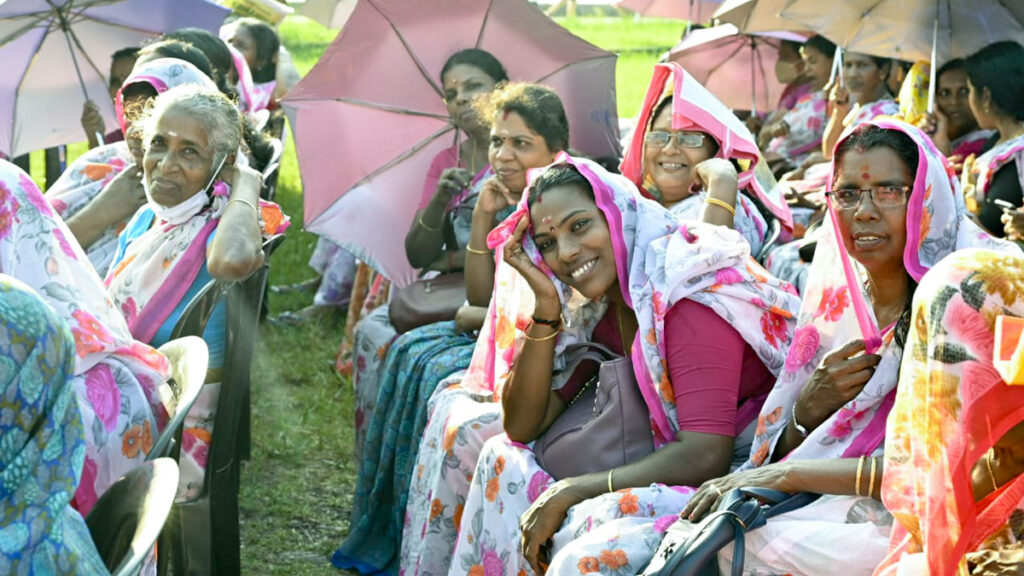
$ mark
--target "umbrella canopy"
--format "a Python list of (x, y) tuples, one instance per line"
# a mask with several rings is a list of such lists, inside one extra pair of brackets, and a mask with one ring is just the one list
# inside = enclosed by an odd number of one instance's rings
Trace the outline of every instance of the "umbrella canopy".
[(94, 100), (99, 106), (107, 126), (117, 126), (112, 103), (107, 92), (107, 77), (111, 54), (121, 48), (139, 45), (148, 38), (183, 27), (197, 27), (216, 32), (229, 10), (205, 0), (0, 0), (0, 60), (3, 70), (0, 80), (0, 151), (12, 157), (38, 149), (85, 140), (80, 118), (86, 98)]
[(404, 235), (412, 221), (429, 164), (438, 152), (453, 145), (457, 136), (443, 103), (439, 75), (446, 58), (462, 49), (476, 47), (489, 51), (503, 63), (512, 79), (538, 82), (552, 87), (562, 98), (569, 118), (571, 147), (594, 157), (619, 156), (614, 76), (616, 56), (577, 38), (524, 0), (437, 0), (427, 3), (404, 0), (360, 0), (341, 32), (316, 65), (283, 101), (293, 129), (304, 186), (305, 222), (309, 230), (331, 238), (402, 286), (416, 277), (404, 254)]
[(1003, 40), (1015, 40), (1024, 44), (1024, 2), (1016, 0), (846, 0), (829, 4), (829, 10), (823, 10), (820, 0), (791, 0), (781, 13), (782, 17), (798, 22), (826, 37), (845, 50), (910, 61), (931, 60), (933, 41), (937, 36), (936, 55), (938, 63), (968, 55), (992, 43)]
[(671, 18), (691, 21), (697, 23), (706, 22), (718, 6), (720, 0), (622, 0), (617, 6), (633, 11), (643, 16), (650, 17)]
[(712, 16), (712, 20), (721, 23), (734, 25), (743, 33), (752, 33), (776, 31), (786, 31), (799, 32), (808, 28), (797, 22), (783, 18), (779, 14), (788, 5), (789, 0), (724, 0)]
[(692, 30), (670, 51), (669, 60), (680, 64), (698, 81), (730, 108), (765, 111), (774, 110), (785, 87), (779, 83), (775, 76), (775, 67), (782, 38), (802, 42), (806, 39), (798, 34), (782, 32), (759, 35), (747, 35), (739, 33), (738, 28), (730, 23), (709, 28)]
[(297, 14), (305, 16), (318, 22), (328, 28), (342, 28), (355, 8), (357, 0), (306, 0), (302, 4), (298, 4), (295, 8)]

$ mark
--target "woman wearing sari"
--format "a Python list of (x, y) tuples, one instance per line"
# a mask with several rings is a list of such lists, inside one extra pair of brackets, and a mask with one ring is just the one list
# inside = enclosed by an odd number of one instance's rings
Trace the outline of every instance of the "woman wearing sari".
[(899, 112), (899, 108), (889, 91), (887, 80), (894, 73), (892, 60), (859, 53), (847, 52), (843, 54), (843, 83), (834, 85), (831, 90), (829, 97), (830, 116), (823, 135), (822, 150), (826, 160), (830, 160), (835, 145), (845, 130), (880, 116), (896, 116)]
[[(242, 281), (263, 263), (262, 235), (280, 233), (289, 223), (276, 205), (259, 201), (260, 174), (240, 163), (241, 117), (236, 107), (215, 89), (181, 85), (158, 96), (143, 122), (144, 174), (147, 202), (132, 218), (119, 239), (119, 248), (106, 282), (110, 297), (122, 312), (134, 337), (157, 346), (166, 342), (189, 301), (211, 280)], [(207, 382), (185, 420), (182, 443), (180, 496), (189, 497), (201, 486), (214, 421), (225, 342), (226, 317), (222, 303), (215, 309), (203, 335), (211, 354)]]
[[(354, 568), (365, 573), (381, 570), (396, 571), (408, 487), (418, 443), (425, 425), (427, 400), (445, 376), (468, 367), (474, 343), (472, 316), (482, 316), (482, 312), (464, 306), (457, 314), (455, 320), (424, 325), (397, 336), (384, 306), (370, 314), (357, 329), (357, 411), (363, 418), (357, 433), (359, 467), (350, 533), (331, 559), (337, 568)], [(410, 265), (430, 272), (453, 273), (464, 271), (468, 283), (473, 267), (487, 265), (485, 259), (468, 258), (477, 204), (494, 174), (480, 148), (488, 143), (489, 123), (474, 108), (475, 100), (505, 91), (506, 74), (500, 63), (489, 53), (476, 49), (462, 50), (449, 58), (441, 73), (448, 111), (456, 125), (472, 137), (438, 155), (431, 166), (421, 204), (404, 241)], [(375, 348), (364, 351), (361, 339), (373, 328), (381, 338), (370, 338)], [(365, 359), (369, 353), (380, 359), (371, 366)], [(377, 357), (379, 347), (387, 352)]]
[(980, 223), (994, 235), (1003, 236), (1002, 214), (1004, 209), (994, 201), (1007, 202), (1017, 208), (1010, 213), (1019, 214), (1024, 200), (1021, 193), (1024, 186), (1024, 101), (1019, 97), (1024, 87), (1024, 47), (1014, 41), (991, 44), (966, 59), (969, 93), (969, 104), (980, 127), (995, 130), (997, 134), (987, 144), (988, 149), (973, 163), (965, 164), (964, 184), (968, 195), (975, 202)]
[[(621, 164), (621, 170), (646, 196), (657, 200), (681, 220), (698, 220), (706, 204), (722, 201), (728, 204), (726, 211), (716, 215), (715, 223), (736, 229), (748, 242), (755, 257), (761, 252), (768, 231), (767, 216), (777, 218), (784, 229), (791, 230), (790, 209), (781, 195), (776, 195), (775, 183), (748, 129), (713, 95), (676, 63), (657, 64), (638, 119), (638, 126)], [(730, 160), (737, 166), (738, 180), (725, 187), (719, 182), (703, 182), (698, 177), (699, 164), (712, 158)], [(767, 212), (763, 215), (758, 204)]]
[(890, 554), (875, 573), (944, 576), (1018, 573), (994, 570), (1003, 551), (1015, 548), (1020, 563), (1022, 528), (1019, 520), (1024, 504), (1024, 388), (1005, 381), (993, 363), (994, 349), (1002, 344), (995, 341), (995, 323), (998, 316), (1024, 317), (1024, 259), (1018, 254), (997, 253), (985, 250), (965, 250), (943, 260), (925, 276), (915, 294), (912, 322), (895, 401), (888, 423), (881, 498), (896, 519), (891, 539)]
[[(812, 492), (826, 495), (804, 508), (770, 519), (767, 525), (746, 535), (746, 573), (817, 575), (841, 566), (846, 574), (871, 574), (886, 553), (892, 519), (879, 502), (886, 423), (896, 395), (901, 361), (910, 324), (910, 303), (916, 285), (930, 268), (955, 250), (980, 246), (1013, 250), (1017, 248), (989, 237), (968, 219), (957, 180), (947, 170), (946, 160), (922, 131), (900, 121), (876, 120), (856, 128), (839, 143), (835, 152), (835, 174), (830, 178), (829, 217), (813, 261), (797, 328), (783, 371), (761, 413), (749, 463), (741, 471), (703, 484), (684, 510), (683, 517), (695, 521), (717, 506), (723, 494), (734, 488), (750, 486), (776, 489), (787, 493)], [(719, 555), (719, 565), (727, 569), (732, 555), (731, 545)]]
[(480, 448), (487, 439), (501, 432), (501, 409), (495, 398), (495, 384), (507, 371), (478, 342), (494, 343), (495, 299), (511, 302), (526, 301), (532, 297), (503, 260), (495, 261), (487, 235), (514, 210), (527, 186), (527, 172), (550, 164), (568, 145), (569, 126), (560, 98), (550, 89), (534, 84), (512, 84), (495, 93), (480, 103), (480, 114), (491, 121), (490, 157), (495, 176), (484, 183), (472, 217), (473, 223), (467, 250), (470, 266), (467, 270), (467, 300), (485, 312), (471, 319), (482, 331), (469, 349), (470, 359), (443, 381), (428, 383), (432, 391), (426, 410), (428, 417), (408, 487), (408, 503), (404, 511), (400, 569), (407, 574), (446, 574), (458, 531), (458, 524)]
[[(508, 574), (530, 569), (539, 574), (548, 559), (558, 566), (560, 554), (605, 521), (631, 515), (654, 524), (654, 519), (680, 509), (686, 496), (666, 485), (694, 485), (745, 462), (756, 414), (785, 358), (799, 302), (789, 286), (770, 277), (749, 257), (749, 246), (738, 234), (723, 227), (680, 221), (662, 207), (639, 197), (637, 189), (625, 178), (608, 173), (592, 162), (566, 157), (537, 177), (516, 213), (492, 234), (492, 243), (501, 243), (505, 260), (525, 279), (534, 295), (533, 323), (523, 322), (517, 309), (498, 308), (498, 323), (516, 326), (515, 343), (497, 361), (514, 363), (501, 392), (505, 434), (488, 440), (481, 452), (463, 515), (464, 519), (450, 573), (459, 574), (499, 561)], [(655, 452), (619, 468), (553, 481), (528, 446), (555, 421), (589, 378), (582, 366), (569, 375), (562, 354), (571, 343), (595, 341), (629, 357), (650, 415)], [(621, 542), (608, 562), (613, 569), (636, 572), (647, 562), (631, 563), (630, 545), (653, 546), (643, 541)], [(720, 160), (697, 169), (705, 179), (712, 170), (731, 170), (729, 163)], [(554, 542), (549, 556), (539, 551), (552, 537)]]
[(157, 389), (169, 374), (166, 359), (156, 351), (134, 339), (118, 309), (110, 302), (102, 283), (67, 227), (54, 211), (29, 176), (12, 164), (0, 160), (0, 274), (11, 276), (35, 290), (71, 328), (75, 344), (75, 362), (71, 387), (75, 392), (85, 430), (84, 460), (74, 506), (84, 515), (89, 512), (99, 496), (118, 478), (143, 462), (167, 418)]
[[(75, 339), (66, 321), (29, 286), (9, 276), (0, 274), (0, 355), (5, 366), (0, 372), (0, 394), (3, 400), (0, 435), (7, 440), (0, 447), (0, 478), (4, 487), (0, 505), (0, 524), (3, 528), (3, 545), (0, 549), (0, 572), (10, 575), (27, 576), (32, 574), (93, 575), (109, 574), (93, 542), (83, 519), (69, 504), (81, 474), (85, 449), (82, 422), (74, 396)], [(0, 159), (0, 171), (7, 172), (6, 163)]]
[[(138, 144), (138, 136), (92, 149), (76, 160), (47, 192), (46, 197), (57, 212), (67, 223), (74, 236), (85, 250), (96, 271), (102, 276), (106, 273), (117, 249), (117, 237), (129, 219), (145, 201), (141, 178), (141, 148)], [(214, 86), (208, 75), (210, 71), (208, 60), (197, 50), (181, 44), (181, 56), (189, 57), (189, 62), (178, 59), (158, 59), (142, 57), (115, 96), (115, 109), (122, 132), (128, 134), (148, 101), (158, 94), (176, 86), (187, 84)]]

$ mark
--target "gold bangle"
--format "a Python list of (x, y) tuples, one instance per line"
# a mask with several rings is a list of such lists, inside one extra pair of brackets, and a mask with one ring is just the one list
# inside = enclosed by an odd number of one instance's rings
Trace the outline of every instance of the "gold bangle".
[(608, 491), (609, 493), (613, 493), (615, 491), (613, 485), (613, 476), (615, 469), (616, 468), (612, 468), (609, 472), (608, 477)]
[(875, 479), (876, 471), (877, 458), (872, 456), (871, 461), (871, 467), (869, 483), (868, 497), (873, 497), (873, 491)]
[(708, 204), (720, 207), (728, 211), (731, 215), (735, 217), (736, 213), (735, 207), (722, 200), (708, 196), (704, 199), (705, 204)]
[(855, 488), (855, 492), (857, 496), (861, 496), (861, 481), (864, 461), (866, 457), (862, 455), (858, 460), (858, 464), (856, 473)]
[(479, 250), (472, 248), (468, 243), (465, 248), (467, 252), (472, 254), (487, 255), (492, 255), (491, 251), (487, 250)]
[(234, 202), (237, 202), (245, 205), (251, 208), (258, 217), (259, 211), (255, 205), (248, 201), (240, 198), (233, 198), (228, 201), (227, 206)]
[(560, 330), (556, 330), (551, 334), (547, 336), (541, 337), (540, 338), (532, 337), (528, 334), (524, 332), (523, 335), (526, 340), (537, 342), (540, 342), (552, 339), (557, 336), (560, 332)]
[(998, 485), (995, 478), (991, 462), (994, 451), (992, 448), (986, 454), (985, 458), (987, 470), (993, 487), (993, 492), (998, 491)]
[(440, 231), (441, 226), (434, 228), (427, 226), (423, 220), (423, 214), (418, 219), (418, 224), (423, 228), (429, 231), (434, 232)]

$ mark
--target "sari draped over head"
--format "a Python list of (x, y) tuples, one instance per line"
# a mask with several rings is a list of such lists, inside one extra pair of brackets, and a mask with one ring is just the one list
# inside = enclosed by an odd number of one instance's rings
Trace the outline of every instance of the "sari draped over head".
[[(748, 244), (734, 230), (695, 222), (681, 224), (668, 210), (655, 202), (641, 197), (636, 187), (625, 177), (609, 173), (594, 162), (562, 154), (555, 162), (573, 165), (591, 184), (597, 205), (608, 221), (620, 284), (625, 301), (636, 313), (639, 328), (632, 347), (631, 361), (648, 408), (656, 447), (674, 441), (677, 430), (675, 400), (668, 374), (663, 319), (674, 304), (687, 297), (710, 308), (729, 323), (757, 353), (764, 364), (775, 373), (781, 369), (799, 302), (791, 286), (769, 276), (750, 256)], [(526, 307), (523, 293), (533, 294), (523, 279), (509, 267), (499, 268), (488, 319), (476, 349), (467, 381), (483, 359), (495, 391), (509, 373), (523, 342), (523, 335), (532, 311), (532, 298)], [(589, 340), (595, 326), (607, 308), (605, 300), (590, 301), (557, 279), (547, 266), (529, 233), (523, 237), (523, 247), (534, 263), (554, 281), (563, 305), (564, 331), (557, 337), (554, 388), (563, 385), (570, 372), (561, 354), (572, 344)], [(529, 218), (529, 192), (525, 192), (515, 212), (490, 233), (487, 243), (501, 255), (521, 218)], [(532, 182), (542, 171), (531, 172)]]
[[(875, 453), (882, 445), (887, 417), (894, 401), (902, 350), (894, 341), (892, 326), (880, 332), (870, 306), (860, 266), (850, 258), (841, 240), (836, 210), (829, 201), (829, 224), (825, 225), (811, 266), (794, 336), (782, 373), (764, 405), (759, 417), (750, 459), (744, 467), (756, 467), (768, 462), (776, 443), (790, 420), (798, 396), (826, 354), (854, 339), (865, 339), (868, 352), (878, 353), (882, 358), (873, 375), (858, 395), (833, 414), (786, 457), (816, 459), (856, 457)], [(1001, 247), (1007, 245), (991, 237), (968, 219), (959, 184), (942, 155), (920, 129), (896, 120), (874, 120), (869, 123), (882, 128), (903, 132), (914, 140), (919, 150), (919, 164), (907, 206), (907, 237), (903, 260), (908, 274), (916, 282), (941, 259), (958, 249), (977, 246)], [(826, 187), (831, 188), (835, 162)]]
[(236, 84), (236, 88), (239, 94), (239, 109), (244, 112), (253, 113), (265, 108), (265, 104), (262, 108), (256, 107), (256, 100), (253, 93), (254, 87), (254, 83), (251, 71), (243, 54), (231, 44), (226, 42), (232, 57), (234, 66), (239, 78)]
[(1024, 134), (994, 147), (977, 158), (975, 168), (978, 173), (975, 190), (979, 203), (985, 200), (992, 182), (995, 175), (1002, 167), (1015, 162), (1022, 189), (1024, 186)]
[(672, 96), (672, 127), (676, 130), (696, 130), (710, 134), (720, 146), (716, 157), (738, 161), (741, 167), (738, 177), (739, 188), (759, 200), (780, 222), (786, 230), (792, 231), (792, 215), (781, 190), (776, 186), (770, 171), (764, 162), (754, 137), (743, 123), (721, 102), (677, 63), (665, 63), (656, 65), (637, 123), (637, 128), (620, 166), (621, 173), (633, 182), (645, 195), (643, 157), (644, 139), (658, 105), (667, 96)]
[[(902, 565), (916, 559), (933, 576), (967, 576), (966, 553), (1012, 543), (1017, 536), (1007, 527), (1013, 513), (1024, 505), (1024, 475), (1019, 475), (976, 503), (972, 483), (972, 468), (980, 467), (984, 475), (986, 452), (1009, 430), (1024, 421), (1024, 387), (1006, 384), (993, 364), (995, 322), (998, 315), (1024, 317), (1024, 258), (1014, 247), (1015, 254), (973, 249), (961, 251), (944, 260), (925, 277), (915, 294), (912, 323), (895, 404), (890, 415), (886, 439), (882, 499), (897, 521), (891, 534), (889, 555), (875, 573), (882, 575), (900, 574)], [(990, 469), (983, 481), (996, 483)]]
[(124, 82), (115, 97), (115, 110), (120, 127), (127, 137), (127, 124), (124, 113), (123, 90), (128, 86), (139, 83), (146, 83), (153, 87), (159, 95), (168, 90), (183, 85), (194, 84), (217, 92), (216, 84), (210, 78), (189, 62), (173, 58), (159, 58), (136, 67)]
[(71, 382), (75, 360), (74, 338), (65, 321), (29, 286), (10, 276), (0, 274), (0, 392), (3, 400), (0, 414), (0, 486), (0, 522), (3, 544), (0, 548), (0, 573), (9, 574), (107, 574), (106, 570), (80, 516), (69, 505), (80, 478), (85, 452), (82, 423)]

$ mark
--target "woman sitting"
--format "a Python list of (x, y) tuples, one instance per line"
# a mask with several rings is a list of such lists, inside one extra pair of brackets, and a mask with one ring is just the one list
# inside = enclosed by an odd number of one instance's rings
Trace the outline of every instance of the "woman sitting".
[(829, 118), (822, 141), (822, 152), (826, 160), (830, 160), (836, 144), (844, 130), (872, 120), (880, 116), (894, 116), (898, 114), (899, 108), (889, 91), (887, 81), (890, 75), (894, 73), (892, 62), (888, 59), (847, 51), (843, 56), (843, 82), (833, 85), (829, 95)]
[[(0, 501), (5, 544), (0, 551), (0, 572), (11, 575), (48, 574), (77, 575), (109, 575), (81, 516), (69, 504), (82, 472), (84, 446), (83, 425), (74, 397), (72, 382), (76, 357), (74, 353), (75, 339), (66, 322), (30, 287), (9, 276), (0, 274), (0, 356), (5, 360), (0, 380), (4, 416), (0, 421), (0, 437), (16, 440), (0, 444), (0, 474), (3, 478), (3, 495)], [(0, 171), (7, 172), (6, 163), (0, 159)]]
[(966, 60), (957, 57), (941, 66), (936, 73), (937, 88), (935, 94), (936, 114), (925, 131), (929, 133), (939, 150), (956, 162), (961, 162), (969, 156), (981, 154), (994, 131), (979, 128), (977, 120), (969, 104), (969, 89), (966, 70)]
[(995, 323), (998, 316), (1024, 317), (1024, 298), (1018, 284), (1024, 276), (1024, 257), (981, 250), (965, 250), (943, 260), (925, 276), (916, 292), (907, 346), (908, 356), (901, 369), (899, 389), (888, 422), (881, 498), (897, 521), (892, 532), (889, 555), (876, 574), (934, 575), (975, 574), (1019, 574), (1024, 551), (1019, 542), (1024, 533), (1020, 520), (1024, 505), (1024, 413), (1024, 389), (993, 365), (993, 352), (1005, 344), (995, 340)]
[(528, 171), (548, 165), (568, 146), (569, 125), (559, 96), (546, 87), (530, 84), (509, 84), (480, 103), (479, 115), (491, 122), (489, 155), (494, 176), (485, 181), (473, 212), (470, 239), (467, 245), (467, 300), (477, 307), (466, 321), (468, 330), (484, 325), (479, 337), (466, 338), (475, 342), (469, 362), (447, 369), (448, 378), (439, 382), (424, 380), (423, 385), (433, 391), (426, 409), (428, 417), (410, 483), (401, 544), (401, 569), (408, 574), (447, 574), (464, 502), (480, 448), (485, 440), (501, 432), (500, 407), (494, 396), (497, 366), (488, 363), (480, 342), (489, 342), (494, 329), (494, 298), (528, 299), (532, 295), (511, 280), (515, 273), (502, 260), (496, 264), (486, 236), (515, 209), (526, 188)]
[(1002, 218), (1003, 208), (996, 200), (1018, 207), (1012, 213), (1019, 213), (1024, 201), (1021, 190), (1024, 185), (1024, 100), (1019, 96), (1024, 88), (1024, 47), (1013, 41), (994, 43), (967, 58), (966, 65), (969, 90), (969, 104), (980, 127), (997, 131), (986, 145), (986, 151), (973, 162), (964, 164), (964, 183), (970, 209), (976, 212), (982, 226), (995, 235), (1003, 236)]
[[(239, 110), (218, 91), (192, 86), (181, 86), (159, 95), (143, 123), (144, 175), (147, 203), (133, 217), (119, 239), (119, 249), (106, 280), (110, 296), (123, 313), (134, 337), (157, 346), (166, 342), (189, 301), (211, 280), (241, 281), (263, 264), (262, 235), (280, 233), (288, 223), (276, 205), (259, 202), (260, 174), (239, 163), (242, 125)], [(211, 354), (207, 383), (185, 421), (182, 445), (182, 486), (187, 497), (200, 487), (213, 425), (224, 355), (226, 321), (222, 304), (215, 309), (203, 335)]]
[[(932, 266), (955, 250), (979, 245), (1012, 250), (1016, 248), (989, 237), (967, 218), (957, 180), (947, 172), (946, 161), (923, 132), (903, 122), (875, 120), (857, 128), (837, 145), (829, 194), (830, 216), (813, 261), (794, 339), (782, 373), (760, 415), (750, 461), (742, 471), (704, 483), (690, 501), (682, 516), (695, 521), (717, 506), (723, 494), (736, 487), (766, 487), (790, 493), (811, 492), (827, 495), (805, 508), (772, 518), (766, 526), (746, 535), (746, 570), (813, 575), (829, 573), (840, 565), (846, 574), (871, 574), (887, 551), (891, 520), (879, 502), (885, 427), (897, 390), (897, 382), (910, 322), (910, 305), (915, 286)], [(732, 551), (728, 548), (719, 555), (720, 565), (727, 567)], [(778, 553), (798, 545), (800, 554)], [(863, 284), (857, 271), (866, 273)]]
[(253, 83), (249, 94), (251, 111), (276, 107), (276, 100), (285, 95), (276, 91), (276, 81), (280, 39), (272, 27), (262, 21), (252, 18), (239, 18), (227, 30), (227, 41), (243, 55), (251, 72)]
[[(145, 201), (141, 178), (142, 151), (137, 134), (125, 140), (94, 148), (75, 160), (47, 192), (46, 196), (55, 210), (67, 223), (78, 242), (85, 250), (96, 271), (102, 276), (106, 273), (117, 247), (117, 236), (131, 216)], [(209, 62), (199, 51), (185, 44), (165, 44), (160, 50), (160, 57), (173, 58), (153, 65), (154, 58), (145, 56), (115, 95), (115, 109), (122, 132), (128, 134), (148, 101), (158, 93), (178, 85), (193, 84), (212, 86)]]
[[(543, 563), (561, 564), (559, 554), (589, 555), (572, 542), (592, 529), (620, 516), (643, 518), (651, 529), (655, 517), (680, 509), (684, 495), (663, 485), (695, 485), (745, 462), (756, 414), (784, 360), (799, 302), (789, 286), (767, 277), (749, 255), (749, 246), (734, 232), (693, 222), (682, 224), (659, 205), (640, 198), (630, 181), (606, 172), (592, 162), (568, 158), (547, 169), (532, 185), (518, 212), (499, 229), (505, 261), (527, 282), (534, 295), (533, 323), (522, 329), (522, 340), (501, 355), (514, 363), (501, 395), (505, 435), (492, 438), (483, 447), (463, 515), (475, 521), (463, 524), (454, 556), (455, 566), (487, 565), (489, 554), (501, 558), (508, 574), (530, 567), (539, 574)], [(571, 343), (591, 340), (629, 357), (649, 411), (656, 451), (619, 468), (566, 477), (555, 483), (526, 446), (544, 434), (591, 377), (595, 366), (583, 364), (569, 375), (560, 357)], [(498, 319), (519, 327), (518, 310), (503, 307), (498, 299)], [(624, 562), (614, 568), (636, 570), (643, 566), (628, 563), (630, 542), (621, 542)], [(550, 554), (540, 552), (552, 537), (556, 540)], [(628, 492), (604, 498), (615, 486)], [(578, 293), (586, 303), (572, 304)]]
[[(737, 229), (750, 245), (752, 254), (757, 257), (763, 248), (768, 230), (767, 218), (778, 218), (783, 228), (791, 229), (791, 217), (788, 206), (781, 196), (773, 196), (774, 182), (749, 131), (725, 106), (676, 63), (656, 65), (631, 143), (621, 164), (621, 171), (648, 196), (657, 200), (682, 220), (698, 220), (705, 209), (714, 212), (711, 222)], [(730, 160), (736, 163), (707, 162), (713, 158)], [(762, 215), (758, 203), (766, 210)]]
[(72, 330), (75, 344), (75, 363), (71, 382), (82, 417), (85, 435), (84, 461), (74, 503), (81, 514), (87, 514), (106, 489), (122, 475), (144, 462), (167, 417), (157, 390), (168, 374), (166, 358), (133, 338), (119, 310), (109, 300), (102, 282), (64, 223), (56, 214), (29, 176), (12, 164), (0, 160), (0, 274), (14, 277), (37, 292)]

